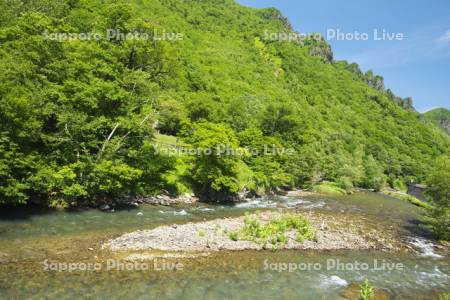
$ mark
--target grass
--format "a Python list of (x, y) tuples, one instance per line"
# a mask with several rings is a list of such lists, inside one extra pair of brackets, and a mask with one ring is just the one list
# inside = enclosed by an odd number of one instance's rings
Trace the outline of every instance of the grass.
[(270, 244), (274, 250), (280, 245), (284, 245), (287, 244), (288, 240), (287, 232), (294, 230), (296, 231), (296, 242), (302, 242), (305, 240), (315, 240), (316, 238), (309, 220), (300, 215), (286, 214), (279, 216), (274, 216), (267, 222), (263, 224), (255, 214), (252, 215), (246, 214), (244, 220), (244, 226), (241, 230), (228, 233), (229, 238), (234, 241), (243, 240), (253, 241), (265, 247)]
[(415, 197), (411, 195), (395, 192), (388, 191), (384, 190), (383, 193), (391, 197), (405, 201), (406, 201), (414, 205), (427, 209), (432, 207), (431, 205), (423, 201), (422, 201)]
[(181, 139), (179, 139), (175, 136), (168, 135), (157, 133), (155, 133), (154, 138), (154, 142), (156, 143), (169, 145), (174, 146), (187, 146), (186, 144), (181, 141)]
[(342, 195), (346, 194), (346, 191), (338, 186), (337, 183), (331, 182), (323, 182), (319, 184), (313, 186), (312, 189), (314, 192), (327, 194), (338, 195)]
[(191, 148), (191, 146), (190, 145), (185, 143), (180, 139), (175, 136), (168, 135), (157, 133), (155, 133), (153, 141), (154, 145), (164, 153), (171, 154), (169, 155), (183, 156), (183, 155), (187, 150)]

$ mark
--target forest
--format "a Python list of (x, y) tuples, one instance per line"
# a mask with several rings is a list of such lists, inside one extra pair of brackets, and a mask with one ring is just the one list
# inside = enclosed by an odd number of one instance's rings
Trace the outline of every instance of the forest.
[[(442, 53), (450, 48), (449, 3), (434, 1), (432, 7), (427, 3), (399, 1), (272, 1), (278, 8), (251, 8), (237, 3), (244, 2), (259, 6), (269, 1), (227, 0), (0, 0), (0, 299), (401, 299), (450, 300), (450, 111), (445, 99), (417, 99), (417, 108), (439, 103), (445, 106), (422, 113), (416, 111), (413, 98), (386, 84), (382, 75), (354, 62), (335, 59), (347, 56), (318, 33), (302, 34), (305, 28), (330, 26), (334, 21), (359, 30), (370, 24), (387, 30), (407, 27), (412, 42), (377, 47), (369, 42), (359, 50), (369, 55), (375, 70), (384, 70), (387, 83), (392, 71), (418, 95), (422, 91), (439, 96), (435, 88), (445, 80), (445, 57), (431, 48), (430, 35), (445, 27), (445, 45), (432, 40)], [(403, 58), (399, 67), (381, 68), (382, 58), (393, 49), (400, 51), (388, 59)], [(287, 7), (295, 22), (295, 29), (282, 13)], [(423, 79), (423, 86), (415, 86), (417, 78)]]
[[(241, 6), (230, 0), (199, 1), (165, 0), (141, 1), (79, 0), (39, 0), (29, 1), (7, 0), (0, 3), (0, 205), (33, 204), (55, 207), (96, 206), (122, 198), (161, 194), (164, 190), (174, 195), (193, 193), (207, 200), (232, 199), (242, 192), (258, 195), (297, 188), (310, 188), (321, 182), (330, 182), (349, 193), (355, 188), (379, 190), (388, 187), (403, 189), (407, 183), (426, 183), (436, 164), (448, 169), (450, 137), (414, 110), (411, 98), (401, 98), (385, 87), (381, 76), (361, 71), (356, 63), (334, 60), (330, 46), (324, 40), (309, 37), (302, 41), (269, 40), (266, 33), (295, 32), (286, 18), (276, 9), (257, 9)], [(147, 38), (106, 38), (105, 33), (111, 29), (126, 33), (146, 33)], [(270, 155), (264, 152), (267, 148), (279, 149)], [(172, 151), (168, 148), (204, 151)], [(94, 38), (85, 38), (87, 33), (96, 34)], [(225, 146), (232, 154), (222, 151)]]

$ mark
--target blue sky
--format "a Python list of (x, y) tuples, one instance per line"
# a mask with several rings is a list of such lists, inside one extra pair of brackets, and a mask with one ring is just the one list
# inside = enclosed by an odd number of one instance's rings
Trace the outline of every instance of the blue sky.
[[(384, 77), (386, 87), (391, 88), (396, 95), (403, 97), (411, 96), (414, 100), (414, 105), (418, 111), (423, 112), (435, 107), (445, 107), (450, 109), (450, 0), (412, 0), (406, 1), (382, 0), (372, 1), (350, 0), (341, 1), (327, 0), (310, 0), (306, 1), (290, 0), (236, 0), (241, 4), (254, 7), (276, 7), (288, 18), (296, 31), (303, 33), (319, 32), (327, 37), (327, 30), (338, 30), (342, 33), (350, 33), (354, 36), (353, 40), (339, 40), (330, 37), (328, 41), (332, 46), (335, 59), (358, 63), (363, 71), (371, 69), (376, 73)], [(403, 40), (374, 40), (374, 29), (378, 30), (380, 38), (383, 29), (390, 33), (400, 33), (404, 35)], [(354, 32), (367, 33), (369, 38), (365, 40), (356, 40)]]

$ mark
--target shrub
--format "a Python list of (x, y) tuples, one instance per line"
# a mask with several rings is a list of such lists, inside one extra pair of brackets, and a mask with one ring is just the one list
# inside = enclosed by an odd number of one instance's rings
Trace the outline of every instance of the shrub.
[(347, 192), (345, 193), (351, 193), (354, 187), (352, 181), (347, 177), (342, 177), (337, 180), (337, 185), (341, 188)]
[(358, 300), (373, 300), (374, 298), (374, 289), (366, 278), (364, 282), (361, 286), (361, 290), (359, 295)]
[(427, 197), (432, 201), (434, 207), (427, 211), (426, 219), (428, 222), (428, 226), (438, 238), (445, 240), (450, 240), (450, 157), (446, 156), (442, 156), (437, 158), (427, 181), (429, 187), (426, 192)]
[(244, 227), (238, 231), (230, 232), (228, 235), (230, 239), (235, 241), (240, 240), (246, 240), (253, 241), (265, 247), (270, 244), (274, 250), (280, 245), (286, 245), (289, 239), (286, 233), (292, 230), (296, 230), (296, 241), (301, 243), (305, 240), (315, 240), (316, 238), (310, 223), (305, 217), (298, 215), (287, 214), (280, 216), (273, 216), (268, 222), (264, 224), (261, 223), (256, 215), (252, 215), (246, 214), (244, 221)]
[(427, 209), (427, 212), (424, 218), (426, 222), (426, 226), (434, 233), (437, 238), (448, 241), (450, 240), (450, 208), (441, 206), (436, 206)]

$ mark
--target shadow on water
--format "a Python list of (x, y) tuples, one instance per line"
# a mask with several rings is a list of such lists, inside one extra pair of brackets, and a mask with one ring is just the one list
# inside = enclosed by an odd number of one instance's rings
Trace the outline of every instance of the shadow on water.
[[(20, 205), (12, 206), (8, 205), (0, 206), (0, 221), (13, 221), (28, 220), (36, 216), (40, 216), (51, 215), (51, 214), (64, 212), (69, 213), (81, 213), (96, 208), (90, 207), (80, 207), (58, 208), (53, 208), (30, 204), (25, 205)], [(138, 207), (130, 205), (111, 206), (112, 209), (105, 210), (97, 209), (105, 213), (110, 213), (116, 211), (129, 211), (138, 210)]]
[(426, 228), (426, 223), (418, 219), (409, 219), (405, 225), (402, 227), (411, 235), (416, 236), (432, 240), (435, 240), (434, 236), (430, 230)]
[(4, 220), (7, 221), (23, 220), (27, 220), (35, 216), (49, 215), (58, 211), (58, 209), (34, 205), (20, 205), (16, 206), (0, 206), (0, 221)]

